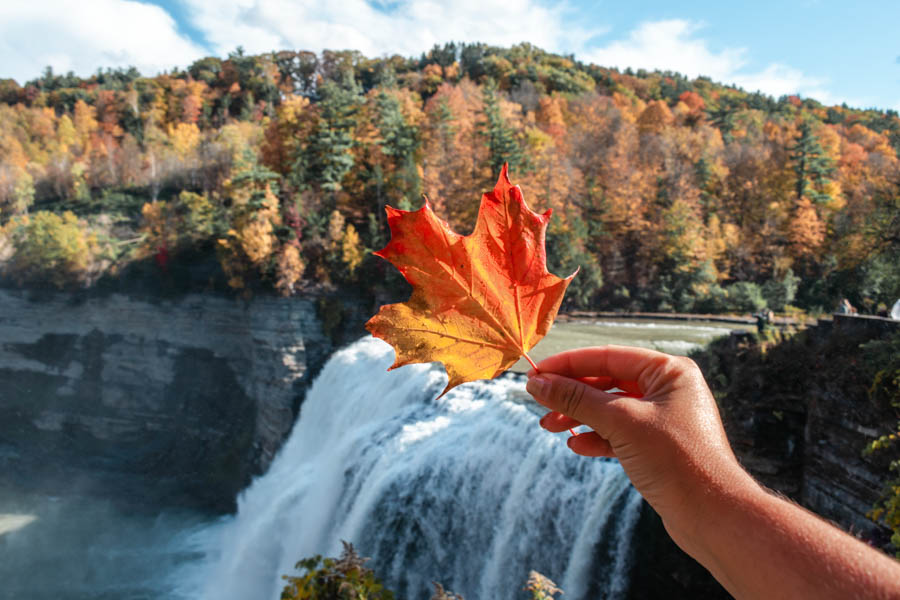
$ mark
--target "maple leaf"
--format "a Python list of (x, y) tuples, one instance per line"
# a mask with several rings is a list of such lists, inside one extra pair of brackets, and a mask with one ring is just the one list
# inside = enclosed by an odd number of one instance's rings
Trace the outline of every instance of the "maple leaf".
[(538, 215), (527, 207), (520, 188), (511, 184), (508, 177), (508, 166), (504, 164), (494, 191), (483, 194), (476, 226), (471, 235), (463, 236), (452, 231), (447, 223), (435, 216), (426, 197), (424, 206), (415, 212), (386, 208), (392, 239), (377, 255), (390, 261), (414, 288), (408, 302), (383, 306), (365, 325), (371, 334), (386, 341), (394, 347), (397, 358), (389, 370), (411, 363), (441, 361), (447, 370), (449, 381), (442, 394), (463, 382), (494, 378), (509, 368), (549, 331), (568, 285), (575, 273), (564, 279), (550, 274), (546, 268), (545, 233), (552, 209)]

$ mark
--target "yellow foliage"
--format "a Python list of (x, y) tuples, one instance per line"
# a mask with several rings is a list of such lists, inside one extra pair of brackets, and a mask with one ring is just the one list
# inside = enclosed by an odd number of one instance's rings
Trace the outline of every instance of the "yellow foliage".
[(13, 214), (20, 214), (26, 212), (33, 202), (35, 192), (34, 181), (31, 175), (26, 169), (13, 164), (0, 164), (0, 218)]
[(331, 250), (338, 248), (343, 237), (345, 221), (344, 218), (338, 210), (334, 210), (330, 215), (328, 227), (328, 237), (330, 244)]
[(139, 255), (148, 256), (156, 252), (162, 247), (175, 247), (177, 236), (174, 225), (169, 222), (169, 212), (167, 203), (162, 200), (149, 203), (145, 203), (141, 208), (142, 220), (141, 231), (145, 237)]
[(341, 244), (342, 259), (348, 270), (351, 278), (364, 259), (364, 250), (356, 230), (352, 224), (348, 224), (344, 233)]
[(258, 264), (270, 256), (276, 243), (273, 233), (272, 223), (268, 219), (261, 218), (251, 221), (241, 228), (238, 238), (241, 247), (251, 263)]
[(277, 260), (276, 271), (276, 280), (275, 287), (284, 295), (290, 295), (294, 290), (295, 285), (301, 278), (305, 267), (297, 247), (293, 245), (285, 245)]
[(251, 187), (229, 186), (228, 191), (234, 201), (234, 210), (231, 216), (231, 227), (228, 231), (227, 238), (218, 240), (218, 250), (219, 260), (231, 287), (242, 288), (246, 283), (246, 276), (254, 271), (263, 278), (271, 274), (272, 264), (270, 260), (279, 252), (280, 244), (274, 230), (282, 223), (277, 198), (267, 185), (262, 198), (257, 205), (251, 204), (251, 200), (261, 194)]
[(277, 113), (280, 121), (285, 125), (297, 124), (303, 112), (306, 111), (310, 103), (307, 97), (302, 96), (288, 95), (279, 106)]
[(13, 250), (5, 269), (9, 275), (19, 283), (49, 283), (60, 288), (75, 284), (84, 283), (92, 259), (97, 249), (96, 240), (72, 212), (67, 211), (60, 216), (48, 211), (39, 211), (31, 215), (13, 218), (3, 229), (12, 242)]
[(181, 122), (174, 126), (170, 125), (168, 130), (168, 134), (174, 151), (177, 157), (183, 161), (195, 153), (200, 142), (201, 134), (197, 125), (194, 122), (186, 123)]

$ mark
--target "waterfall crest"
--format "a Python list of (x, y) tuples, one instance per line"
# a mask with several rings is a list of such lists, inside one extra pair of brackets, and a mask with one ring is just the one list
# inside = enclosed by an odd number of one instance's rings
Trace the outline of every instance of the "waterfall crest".
[(615, 460), (578, 458), (566, 448), (564, 435), (547, 433), (536, 424), (543, 410), (529, 398), (521, 380), (510, 378), (466, 384), (435, 400), (447, 380), (442, 368), (416, 364), (386, 373), (394, 351), (382, 341), (368, 337), (334, 354), (308, 392), (291, 436), (265, 475), (258, 478), (239, 498), (237, 516), (218, 525), (217, 553), (203, 569), (204, 599), (278, 598), (285, 574), (293, 574), (296, 561), (315, 554), (338, 555), (341, 540), (351, 541), (398, 598), (429, 598), (434, 580), (472, 600), (521, 598), (528, 571), (535, 568), (561, 585), (567, 599), (624, 597), (627, 587), (631, 535), (639, 513), (640, 499)]

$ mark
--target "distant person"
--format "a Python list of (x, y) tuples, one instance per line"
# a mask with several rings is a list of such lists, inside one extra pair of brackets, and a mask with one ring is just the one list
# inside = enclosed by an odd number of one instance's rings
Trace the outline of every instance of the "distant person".
[[(853, 598), (900, 599), (900, 564), (808, 511), (760, 486), (741, 466), (730, 448), (714, 399), (698, 367), (691, 360), (640, 348), (609, 346), (568, 351), (543, 360), (529, 374), (527, 389), (537, 401), (552, 410), (541, 419), (542, 428), (559, 433), (583, 424), (593, 429), (568, 438), (569, 449), (583, 456), (617, 458), (636, 489), (660, 515), (670, 536), (682, 549), (706, 567), (726, 589), (738, 599), (807, 598), (843, 600)], [(625, 396), (601, 391), (614, 387), (624, 390)], [(586, 490), (584, 501), (593, 501)]]
[(848, 299), (844, 298), (841, 301), (837, 310), (838, 314), (854, 315), (858, 313), (857, 309), (850, 303)]
[(764, 335), (767, 331), (774, 320), (774, 313), (768, 309), (763, 309), (755, 314), (757, 330), (759, 335)]

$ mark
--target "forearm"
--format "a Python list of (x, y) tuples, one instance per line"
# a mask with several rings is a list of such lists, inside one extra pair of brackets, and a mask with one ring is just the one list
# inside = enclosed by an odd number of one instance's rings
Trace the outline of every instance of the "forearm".
[(754, 484), (743, 483), (734, 489), (714, 494), (692, 532), (671, 531), (677, 543), (709, 570), (724, 587), (739, 600), (755, 598), (871, 598), (900, 599), (900, 563), (875, 550), (802, 508), (775, 496)]

